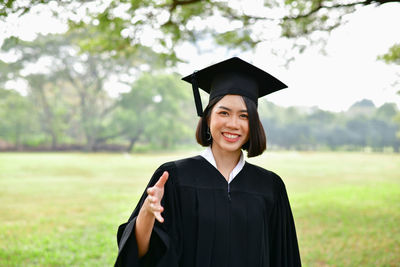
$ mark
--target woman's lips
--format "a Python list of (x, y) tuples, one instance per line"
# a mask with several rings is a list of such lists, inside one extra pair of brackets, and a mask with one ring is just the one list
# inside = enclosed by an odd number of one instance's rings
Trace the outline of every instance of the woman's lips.
[(226, 141), (231, 142), (235, 142), (239, 140), (240, 136), (241, 135), (225, 132), (223, 132), (222, 135)]

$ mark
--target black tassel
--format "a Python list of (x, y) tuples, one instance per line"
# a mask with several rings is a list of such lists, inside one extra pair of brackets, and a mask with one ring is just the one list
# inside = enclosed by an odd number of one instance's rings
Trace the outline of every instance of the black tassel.
[(192, 82), (193, 96), (194, 94), (195, 103), (198, 116), (201, 117), (203, 116), (203, 111), (202, 104), (198, 87), (196, 76), (196, 70), (191, 76)]

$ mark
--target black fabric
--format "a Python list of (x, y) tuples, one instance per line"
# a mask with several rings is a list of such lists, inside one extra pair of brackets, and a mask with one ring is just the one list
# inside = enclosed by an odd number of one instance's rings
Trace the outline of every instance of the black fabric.
[(197, 83), (196, 74), (196, 72), (191, 75), (192, 81), (192, 88), (195, 101), (196, 109), (198, 116), (201, 117), (203, 116), (203, 111), (201, 99)]
[(169, 178), (165, 186), (165, 191), (162, 203), (165, 209), (163, 216), (165, 220), (163, 224), (156, 222), (151, 237), (149, 251), (142, 259), (138, 259), (136, 242), (134, 230), (136, 217), (146, 196), (145, 192), (141, 198), (138, 205), (127, 222), (119, 227), (117, 238), (119, 246), (119, 252), (115, 266), (203, 267), (241, 267), (245, 266), (278, 267), (301, 266), (300, 258), (294, 222), (284, 183), (279, 176), (272, 172), (246, 162), (242, 170), (229, 185), (225, 179), (218, 170), (202, 157), (195, 157), (164, 164), (157, 169), (148, 185), (153, 186), (165, 170), (169, 172)]
[(251, 100), (257, 105), (258, 101), (258, 89), (259, 91), (258, 85), (256, 81), (253, 77), (243, 74), (239, 72), (230, 72), (226, 73), (223, 73), (215, 76), (212, 83), (209, 99), (209, 101), (216, 97), (225, 95), (229, 94), (246, 96)]
[(257, 104), (260, 97), (267, 95), (287, 87), (288, 86), (270, 74), (247, 62), (237, 57), (232, 57), (232, 58), (222, 61), (195, 72), (193, 74), (183, 77), (182, 80), (192, 84), (197, 113), (201, 117), (203, 114), (201, 99), (199, 96), (199, 88), (210, 94), (209, 100), (210, 100), (218, 96), (230, 94), (245, 96)]

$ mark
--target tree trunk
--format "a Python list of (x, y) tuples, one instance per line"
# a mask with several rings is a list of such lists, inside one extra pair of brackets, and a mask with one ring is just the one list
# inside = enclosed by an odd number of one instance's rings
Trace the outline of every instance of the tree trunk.
[(133, 138), (130, 138), (129, 142), (130, 141), (128, 146), (126, 150), (127, 152), (131, 152), (135, 144), (139, 138), (137, 137)]
[(16, 150), (21, 151), (23, 149), (21, 139), (21, 126), (19, 122), (16, 126), (15, 131), (15, 146)]
[(51, 137), (51, 149), (52, 151), (56, 151), (58, 143), (57, 136), (54, 132), (53, 129), (50, 133)]

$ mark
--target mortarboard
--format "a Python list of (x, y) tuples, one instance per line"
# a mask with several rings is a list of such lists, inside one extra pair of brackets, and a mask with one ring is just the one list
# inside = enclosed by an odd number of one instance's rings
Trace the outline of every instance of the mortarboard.
[(209, 100), (219, 96), (230, 94), (245, 96), (257, 104), (258, 98), (288, 87), (286, 85), (268, 73), (245, 61), (237, 57), (234, 57), (205, 68), (183, 78), (181, 80), (191, 83), (195, 100), (196, 108), (198, 116), (202, 117), (203, 111), (198, 87), (210, 94)]

